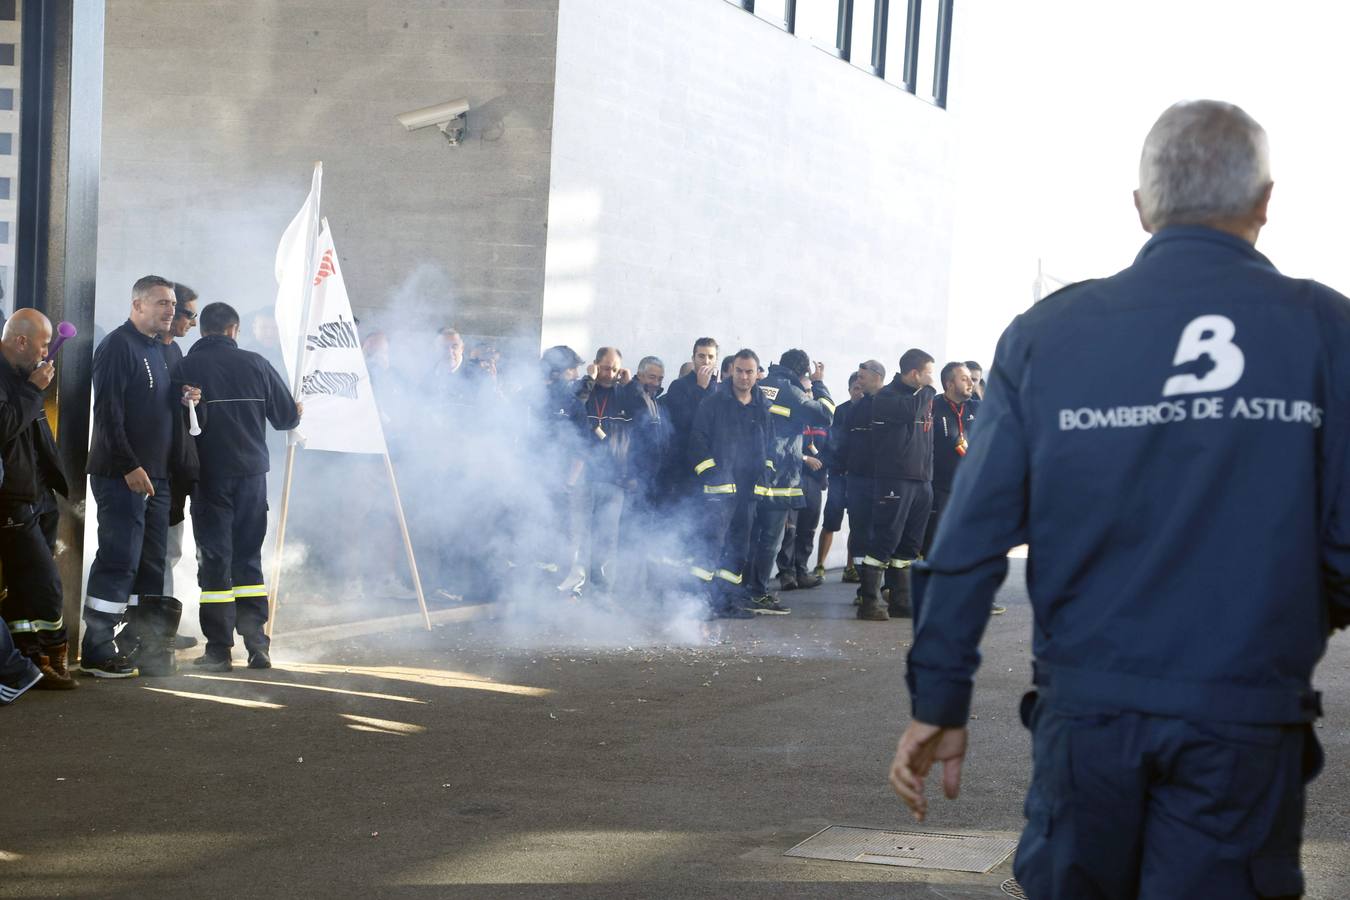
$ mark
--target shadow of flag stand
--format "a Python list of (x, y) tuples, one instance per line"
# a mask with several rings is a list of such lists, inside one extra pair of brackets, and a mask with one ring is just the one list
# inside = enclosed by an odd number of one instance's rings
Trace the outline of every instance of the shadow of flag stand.
[(289, 433), (269, 600), (268, 635), (276, 620), (284, 543), (295, 458), (298, 448), (382, 455), (420, 609), (427, 631), (432, 628), (393, 467), (384, 438), (382, 424), (328, 223), (320, 217), (322, 162), (314, 166), (310, 193), (281, 238), (276, 257), (277, 296), (275, 314), (283, 357), (294, 398), (305, 406), (300, 426)]

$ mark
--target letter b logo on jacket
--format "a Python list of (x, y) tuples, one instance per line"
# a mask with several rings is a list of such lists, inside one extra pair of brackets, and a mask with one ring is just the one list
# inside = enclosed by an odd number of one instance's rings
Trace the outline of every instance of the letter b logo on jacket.
[(1208, 357), (1211, 365), (1199, 375), (1192, 373), (1174, 375), (1168, 378), (1163, 389), (1163, 396), (1215, 392), (1229, 389), (1241, 379), (1245, 365), (1245, 355), (1233, 341), (1236, 331), (1235, 325), (1229, 318), (1219, 315), (1205, 315), (1192, 320), (1182, 331), (1173, 363), (1174, 367), (1188, 366)]

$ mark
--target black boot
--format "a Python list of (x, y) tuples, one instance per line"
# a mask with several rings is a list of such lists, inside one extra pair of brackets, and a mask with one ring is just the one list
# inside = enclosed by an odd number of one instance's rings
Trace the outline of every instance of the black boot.
[(130, 658), (143, 676), (160, 677), (175, 675), (178, 670), (174, 650), (177, 629), (181, 618), (182, 605), (176, 598), (160, 595), (142, 595), (139, 601), (138, 612), (136, 617), (139, 641)]
[(889, 619), (886, 608), (881, 602), (880, 591), (880, 583), (883, 576), (881, 568), (864, 564), (858, 568), (860, 580), (859, 597), (861, 601), (857, 614), (858, 619), (873, 621), (885, 621)]
[(885, 572), (885, 584), (887, 592), (887, 609), (891, 618), (911, 618), (912, 612), (910, 601), (910, 588), (908, 567), (904, 568), (892, 565)]

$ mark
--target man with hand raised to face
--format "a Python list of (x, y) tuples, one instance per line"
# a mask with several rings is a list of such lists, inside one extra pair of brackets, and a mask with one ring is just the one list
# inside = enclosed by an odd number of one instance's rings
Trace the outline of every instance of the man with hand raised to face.
[(0, 367), (0, 452), (3, 456), (3, 480), (0, 484), (0, 559), (8, 590), (2, 604), (4, 618), (16, 646), (43, 673), (38, 689), (69, 689), (77, 687), (67, 668), (68, 641), (62, 613), (63, 591), (53, 555), (54, 534), (48, 534), (47, 514), (56, 511), (50, 495), (53, 489), (66, 494), (66, 484), (45, 417), (43, 396), (54, 377), (54, 365), (45, 359), (52, 334), (51, 322), (37, 310), (20, 309), (6, 322), (0, 346), (5, 361)]

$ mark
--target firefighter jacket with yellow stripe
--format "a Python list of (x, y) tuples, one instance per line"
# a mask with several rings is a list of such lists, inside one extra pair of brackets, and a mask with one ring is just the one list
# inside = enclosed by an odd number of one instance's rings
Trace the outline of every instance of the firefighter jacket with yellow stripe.
[(768, 458), (771, 462), (770, 483), (763, 498), (771, 505), (789, 508), (802, 508), (807, 504), (801, 485), (803, 465), (803, 433), (808, 428), (826, 429), (831, 425), (835, 408), (827, 388), (822, 382), (813, 382), (809, 395), (802, 387), (798, 375), (776, 364), (771, 364), (767, 375), (758, 385), (759, 390), (769, 402), (770, 437)]
[(768, 495), (772, 473), (769, 451), (771, 432), (769, 401), (761, 391), (752, 388), (750, 403), (742, 404), (737, 398), (729, 380), (723, 383), (699, 404), (689, 436), (687, 461), (698, 481), (699, 493), (708, 498), (733, 497), (742, 492), (750, 492), (761, 499)]

